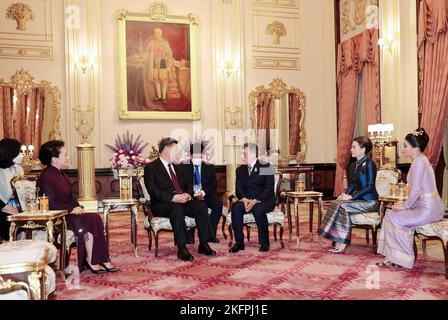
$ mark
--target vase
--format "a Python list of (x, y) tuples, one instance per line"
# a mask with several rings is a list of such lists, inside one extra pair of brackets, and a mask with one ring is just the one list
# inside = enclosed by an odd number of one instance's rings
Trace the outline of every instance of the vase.
[(22, 30), (26, 30), (26, 19), (22, 18), (16, 20), (17, 24), (17, 28), (15, 29)]

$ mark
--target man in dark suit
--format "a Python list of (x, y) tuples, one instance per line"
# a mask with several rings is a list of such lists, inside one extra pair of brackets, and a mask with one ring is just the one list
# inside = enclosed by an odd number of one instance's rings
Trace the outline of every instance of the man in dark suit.
[(235, 233), (236, 244), (229, 251), (234, 253), (245, 249), (244, 243), (243, 226), (243, 215), (247, 213), (252, 213), (255, 219), (257, 225), (259, 242), (260, 246), (259, 251), (264, 252), (269, 251), (269, 231), (268, 226), (267, 213), (273, 211), (275, 206), (274, 181), (274, 173), (272, 168), (269, 163), (263, 163), (258, 160), (258, 148), (256, 144), (250, 143), (246, 143), (243, 147), (243, 164), (236, 170), (236, 195), (239, 201), (233, 204), (232, 211), (232, 226)]
[(167, 138), (163, 138), (159, 144), (159, 158), (148, 164), (145, 168), (144, 178), (146, 187), (151, 197), (151, 210), (155, 216), (168, 217), (173, 228), (174, 234), (174, 240), (178, 248), (178, 258), (184, 261), (192, 261), (193, 257), (186, 248), (187, 234), (187, 230), (185, 222), (185, 215), (195, 219), (198, 230), (200, 242), (197, 253), (213, 256), (217, 253), (209, 247), (208, 243), (213, 237), (209, 219), (207, 207), (204, 202), (194, 199), (193, 187), (183, 175), (181, 167), (173, 163), (176, 157), (177, 143), (175, 139)]
[[(217, 185), (217, 181), (215, 167), (214, 165), (203, 161), (203, 157), (204, 145), (200, 143), (195, 143), (190, 146), (191, 161), (185, 164), (183, 169), (188, 182), (193, 184), (194, 193), (195, 199), (204, 200), (207, 207), (211, 209), (210, 220), (213, 236), (212, 242), (219, 243), (219, 241), (216, 237), (217, 229), (220, 219), (222, 215), (223, 203), (217, 196), (215, 192)], [(194, 240), (194, 234), (190, 236), (192, 236)]]

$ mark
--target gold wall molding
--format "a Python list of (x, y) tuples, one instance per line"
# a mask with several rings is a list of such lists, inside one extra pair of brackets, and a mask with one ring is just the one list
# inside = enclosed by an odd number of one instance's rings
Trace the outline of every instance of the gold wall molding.
[[(52, 13), (52, 0), (41, 0), (41, 7), (34, 7), (33, 13), (35, 14), (34, 23), (36, 23), (42, 20), (42, 27), (38, 29), (40, 31), (32, 32), (28, 29), (24, 32), (23, 30), (19, 30), (15, 31), (17, 29), (13, 27), (9, 29), (1, 29), (3, 30), (0, 34), (0, 42), (5, 44), (5, 41), (14, 41), (14, 44), (34, 44), (31, 42), (35, 42), (37, 44), (41, 44), (41, 42), (53, 42)], [(8, 19), (8, 24), (11, 23)]]
[(289, 70), (299, 70), (301, 69), (300, 60), (299, 58), (295, 59), (275, 58), (254, 56), (253, 61), (253, 65), (254, 69), (266, 69)]
[(53, 47), (42, 47), (20, 46), (15, 46), (1, 45), (0, 43), (0, 58), (9, 59), (15, 59), (38, 60), (48, 60), (53, 61)]
[[(289, 7), (280, 6), (272, 2), (264, 1), (254, 1), (252, 4), (252, 48), (253, 68), (258, 69), (300, 70), (300, 14), (298, 7), (292, 6), (293, 2), (289, 2)], [(271, 8), (260, 6), (261, 3), (265, 5), (269, 4)]]
[(252, 5), (255, 7), (268, 7), (281, 8), (298, 9), (299, 7), (299, 0), (253, 0)]

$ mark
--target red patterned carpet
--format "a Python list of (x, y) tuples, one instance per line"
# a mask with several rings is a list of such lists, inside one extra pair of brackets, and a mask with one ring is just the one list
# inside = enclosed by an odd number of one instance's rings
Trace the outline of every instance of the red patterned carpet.
[[(110, 225), (112, 260), (122, 270), (118, 273), (97, 275), (87, 272), (80, 275), (78, 289), (73, 282), (66, 283), (58, 280), (56, 299), (67, 300), (119, 300), (130, 299), (199, 300), (286, 299), (290, 300), (305, 299), (324, 300), (389, 299), (448, 299), (448, 281), (444, 276), (443, 254), (439, 242), (429, 242), (428, 249), (429, 258), (423, 258), (419, 244), (419, 257), (414, 270), (379, 270), (375, 265), (382, 257), (372, 253), (371, 246), (367, 245), (362, 232), (354, 234), (353, 242), (344, 255), (330, 254), (316, 239), (311, 243), (307, 231), (307, 222), (304, 217), (301, 224), (301, 246), (297, 248), (294, 241), (288, 241), (285, 231), (285, 249), (281, 249), (279, 242), (274, 242), (271, 231), (271, 251), (262, 254), (258, 250), (256, 230), (251, 233), (251, 240), (244, 251), (234, 254), (228, 252), (227, 240), (211, 246), (218, 252), (216, 257), (207, 257), (197, 254), (197, 244), (189, 247), (190, 251), (195, 257), (193, 264), (177, 260), (172, 234), (166, 233), (161, 237), (159, 257), (155, 258), (154, 253), (147, 250), (148, 238), (143, 226), (143, 215), (139, 220), (139, 259), (132, 255), (130, 241), (130, 219), (128, 214), (120, 213), (111, 216)], [(76, 256), (74, 252), (71, 259), (71, 264), (76, 265)]]

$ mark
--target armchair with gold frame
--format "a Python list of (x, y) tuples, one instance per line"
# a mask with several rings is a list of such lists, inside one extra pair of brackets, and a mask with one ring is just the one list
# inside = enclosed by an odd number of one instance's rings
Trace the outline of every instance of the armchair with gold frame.
[[(24, 175), (19, 174), (13, 177), (11, 181), (11, 185), (13, 192), (14, 199), (18, 203), (20, 212), (24, 212), (26, 209), (26, 195), (29, 193), (36, 193), (36, 180), (33, 180)], [(47, 241), (47, 232), (43, 231), (41, 227), (37, 227), (33, 224), (31, 224), (24, 230), (27, 239), (30, 235), (32, 239), (38, 240)], [(75, 248), (77, 244), (77, 240), (75, 234), (70, 230), (66, 230), (66, 256), (65, 260), (67, 265), (60, 268), (62, 269), (66, 268), (68, 264), (71, 253), (72, 248)], [(60, 247), (60, 225), (56, 225), (54, 230), (58, 237), (56, 243), (57, 247)]]
[(1, 244), (0, 247), (0, 300), (25, 298), (24, 291), (29, 299), (34, 300), (46, 300), (56, 289), (56, 276), (54, 270), (48, 266), (56, 261), (56, 248), (51, 244), (43, 241), (35, 240), (22, 240)]

